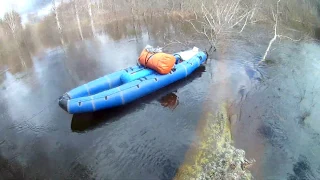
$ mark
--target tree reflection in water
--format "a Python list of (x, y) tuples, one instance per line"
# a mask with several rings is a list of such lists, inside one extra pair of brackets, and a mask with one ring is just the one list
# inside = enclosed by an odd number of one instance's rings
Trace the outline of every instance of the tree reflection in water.
[(172, 93), (174, 92), (170, 93), (162, 97), (159, 101), (163, 107), (167, 107), (172, 110), (174, 110), (179, 104), (179, 100), (178, 96), (174, 93)]

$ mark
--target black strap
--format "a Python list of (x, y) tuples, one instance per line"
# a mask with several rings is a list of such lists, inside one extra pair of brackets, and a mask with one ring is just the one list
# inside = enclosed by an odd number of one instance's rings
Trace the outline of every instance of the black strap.
[(145, 58), (145, 67), (147, 62), (147, 57), (149, 54), (148, 50)]
[[(144, 67), (146, 68), (148, 63), (152, 56), (156, 54), (157, 53), (154, 53), (150, 56), (149, 57), (147, 56), (151, 53), (149, 52), (148, 51), (145, 57), (145, 63)], [(147, 59), (147, 57), (148, 57), (148, 58)]]
[(174, 54), (175, 57), (175, 55), (179, 56), (180, 59), (183, 60), (180, 54)]
[(180, 54), (174, 54), (175, 57), (177, 55), (179, 59), (178, 58), (178, 62), (177, 65), (180, 61), (184, 61), (181, 56)]
[(155, 53), (151, 55), (151, 57), (150, 55), (148, 59), (146, 59), (145, 66), (147, 66), (147, 64), (151, 58), (152, 57), (156, 54)]

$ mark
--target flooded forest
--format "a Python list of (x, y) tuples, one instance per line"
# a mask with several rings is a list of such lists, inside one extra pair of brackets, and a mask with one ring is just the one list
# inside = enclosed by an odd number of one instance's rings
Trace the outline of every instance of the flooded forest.
[[(307, 180), (320, 179), (320, 127), (319, 114), (320, 103), (320, 1), (315, 0), (143, 0), (15, 0), (0, 3), (0, 180), (59, 179), (177, 179), (224, 179), (228, 180), (253, 179), (270, 179)], [(92, 113), (70, 115), (58, 107), (58, 99), (64, 92), (102, 76), (135, 65), (141, 52), (146, 45), (163, 48), (163, 52), (172, 53), (197, 47), (208, 53), (208, 60), (189, 76), (127, 105)]]

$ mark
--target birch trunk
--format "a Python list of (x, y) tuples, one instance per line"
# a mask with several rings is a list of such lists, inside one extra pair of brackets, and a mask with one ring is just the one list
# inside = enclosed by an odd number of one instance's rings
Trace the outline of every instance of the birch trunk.
[(115, 17), (115, 21), (118, 21), (116, 8), (115, 5), (115, 0), (112, 0), (112, 6), (111, 4), (112, 12), (113, 12)]
[(134, 11), (132, 6), (131, 10), (132, 16), (132, 24), (133, 26), (136, 39), (136, 42), (138, 40), (137, 35), (135, 22)]
[(14, 11), (10, 11), (8, 14), (7, 18), (5, 18), (4, 22), (6, 22), (10, 29), (14, 38), (15, 40), (16, 38), (15, 33), (16, 29), (16, 25), (17, 26), (14, 19), (15, 18), (13, 12)]
[(88, 10), (90, 18), (91, 29), (93, 34), (94, 37), (95, 35), (95, 28), (93, 18), (91, 4), (91, 0), (87, 0), (88, 8)]
[(79, 32), (81, 39), (81, 40), (85, 39), (83, 37), (82, 31), (81, 24), (79, 16), (78, 9), (76, 1), (74, 1), (74, 6), (76, 18)]
[(64, 45), (63, 34), (61, 25), (57, 9), (56, 4), (56, 0), (53, 0), (52, 2), (54, 14), (55, 16), (56, 23), (58, 30), (58, 31), (60, 35), (60, 41), (62, 45)]
[(14, 13), (12, 9), (9, 13), (5, 16), (4, 21), (8, 26), (12, 34), (14, 41), (15, 45), (17, 48), (18, 52), (18, 56), (21, 62), (21, 65), (24, 67), (26, 67), (25, 61), (23, 60), (21, 52), (20, 47), (17, 36), (17, 29), (19, 28), (16, 20), (18, 17), (17, 18), (17, 14)]
[(101, 0), (101, 7), (103, 11), (104, 9), (104, 4), (103, 0)]
[(259, 63), (260, 63), (265, 61), (268, 54), (272, 45), (279, 35), (277, 33), (278, 20), (279, 12), (279, 4), (281, 0), (279, 0), (277, 1), (276, 14), (273, 14), (273, 17), (275, 21), (274, 28), (274, 36), (269, 42), (268, 46), (262, 59)]
[(131, 8), (132, 20), (132, 24), (133, 26), (136, 39), (136, 42), (138, 40), (137, 35), (135, 21), (135, 12), (136, 4), (135, 0), (131, 0)]

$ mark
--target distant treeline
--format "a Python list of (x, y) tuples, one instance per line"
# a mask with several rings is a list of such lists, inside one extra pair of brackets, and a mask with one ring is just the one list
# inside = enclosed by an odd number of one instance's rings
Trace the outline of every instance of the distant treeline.
[[(212, 21), (227, 13), (232, 15), (232, 11), (245, 12), (246, 18), (239, 19), (239, 26), (242, 27), (244, 23), (256, 23), (258, 22), (269, 23), (273, 21), (274, 10), (277, 0), (203, 0), (199, 1), (195, 0), (165, 0), (161, 1), (157, 0), (73, 0), (69, 1), (57, 0), (53, 0), (51, 12), (44, 17), (38, 17), (37, 14), (29, 14), (27, 23), (21, 25), (21, 17), (16, 11), (8, 11), (0, 21), (0, 66), (11, 66), (19, 60), (23, 66), (27, 64), (25, 56), (29, 58), (43, 48), (49, 48), (67, 44), (79, 40), (94, 36), (99, 33), (109, 32), (116, 39), (121, 39), (124, 34), (132, 33), (136, 37), (142, 30), (139, 22), (152, 23), (156, 26), (157, 17), (164, 15), (178, 17), (183, 20), (188, 24), (189, 19), (196, 17), (200, 20), (205, 18), (204, 14), (209, 14)], [(281, 0), (281, 13), (280, 15), (283, 25), (289, 28), (312, 34), (315, 28), (319, 23), (319, 3), (315, 0)], [(115, 27), (108, 24), (121, 21)], [(220, 21), (216, 23), (226, 28)], [(207, 10), (211, 12), (203, 13)], [(152, 26), (148, 26), (152, 31)], [(126, 31), (121, 34), (121, 30)], [(202, 24), (196, 23), (197, 26)], [(122, 29), (118, 27), (122, 25)]]

